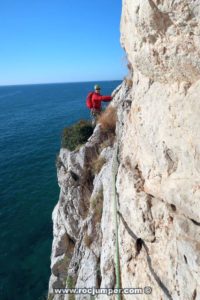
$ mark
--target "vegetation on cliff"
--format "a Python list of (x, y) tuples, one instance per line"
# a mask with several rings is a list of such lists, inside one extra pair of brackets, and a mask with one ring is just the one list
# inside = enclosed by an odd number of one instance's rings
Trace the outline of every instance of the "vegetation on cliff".
[(93, 132), (93, 128), (90, 121), (82, 120), (80, 120), (80, 121), (71, 126), (64, 128), (62, 135), (62, 139), (61, 144), (63, 148), (67, 148), (68, 150), (73, 151), (78, 147), (86, 142)]

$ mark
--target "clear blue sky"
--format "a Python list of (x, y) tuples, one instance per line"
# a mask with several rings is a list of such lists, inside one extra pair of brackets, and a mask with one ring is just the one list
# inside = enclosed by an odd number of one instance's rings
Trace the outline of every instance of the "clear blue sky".
[(15, 84), (38, 83), (84, 81), (122, 79), (126, 73), (125, 55), (120, 45), (120, 32), (121, 0), (29, 0), (0, 0), (0, 85)]

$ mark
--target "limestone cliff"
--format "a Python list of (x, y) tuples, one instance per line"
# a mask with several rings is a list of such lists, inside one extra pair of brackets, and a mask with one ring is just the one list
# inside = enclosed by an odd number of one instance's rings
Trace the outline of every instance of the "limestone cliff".
[[(117, 121), (115, 135), (105, 132), (99, 124), (86, 145), (73, 152), (64, 149), (60, 151), (58, 167), (58, 180), (60, 187), (60, 199), (53, 212), (54, 236), (52, 251), (52, 273), (49, 285), (49, 294), (52, 299), (70, 299), (69, 295), (52, 295), (52, 287), (91, 287), (114, 288), (116, 283), (114, 263), (116, 237), (114, 223), (113, 194), (112, 183), (116, 147), (118, 151), (118, 165), (116, 181), (118, 208), (120, 265), (121, 288), (127, 288), (151, 286), (152, 294), (123, 295), (123, 299), (167, 299), (196, 300), (200, 299), (200, 212), (199, 208), (200, 190), (200, 107), (199, 99), (200, 91), (200, 1), (178, 0), (123, 0), (121, 23), (121, 42), (127, 54), (130, 72), (129, 77), (114, 93), (112, 104), (117, 110)], [(115, 299), (114, 296), (99, 295), (96, 299)], [(77, 295), (75, 299), (91, 299), (89, 295)], [(93, 170), (95, 160), (100, 162), (98, 170)]]

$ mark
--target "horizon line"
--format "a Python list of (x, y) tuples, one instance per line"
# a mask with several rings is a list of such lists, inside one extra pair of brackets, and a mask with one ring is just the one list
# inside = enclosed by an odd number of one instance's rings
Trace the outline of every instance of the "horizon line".
[(0, 87), (8, 87), (15, 86), (36, 85), (41, 85), (58, 84), (67, 84), (78, 83), (82, 83), (97, 82), (95, 83), (101, 82), (118, 81), (123, 81), (123, 79), (115, 79), (111, 80), (95, 80), (79, 81), (63, 82), (56, 82), (40, 83), (27, 83), (8, 84), (0, 85)]

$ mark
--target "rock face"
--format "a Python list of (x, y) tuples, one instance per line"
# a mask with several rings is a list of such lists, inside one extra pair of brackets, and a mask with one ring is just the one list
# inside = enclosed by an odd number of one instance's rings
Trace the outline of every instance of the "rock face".
[(173, 83), (174, 81), (180, 81), (193, 82), (199, 79), (200, 65), (200, 58), (199, 54), (200, 44), (200, 29), (199, 18), (200, 16), (199, 1), (181, 0), (124, 0), (121, 24), (121, 41), (128, 55), (129, 59), (132, 64), (134, 69), (136, 69), (149, 78), (161, 82)]
[[(199, 103), (200, 87), (200, 1), (173, 0), (123, 0), (121, 24), (121, 42), (127, 54), (131, 71), (132, 87), (126, 79), (114, 93), (112, 104), (117, 110), (117, 122), (115, 139), (98, 125), (89, 141), (79, 150), (72, 152), (61, 148), (58, 163), (58, 181), (61, 189), (59, 201), (53, 212), (54, 236), (52, 251), (52, 273), (49, 285), (49, 297), (54, 287), (89, 287), (114, 288), (116, 284), (115, 265), (115, 245), (116, 235), (114, 223), (113, 185), (116, 179), (118, 210), (120, 266), (121, 288), (138, 288), (151, 287), (152, 291), (151, 295), (146, 294), (134, 295), (123, 295), (123, 299), (171, 299), (196, 300), (200, 299), (200, 148), (200, 107)], [(115, 299), (115, 296), (98, 295), (95, 299)], [(53, 299), (70, 299), (68, 295), (54, 295)], [(116, 150), (118, 148), (116, 178), (114, 169)], [(91, 299), (89, 295), (76, 295), (76, 299)], [(100, 169), (93, 171), (95, 161), (99, 161)]]

